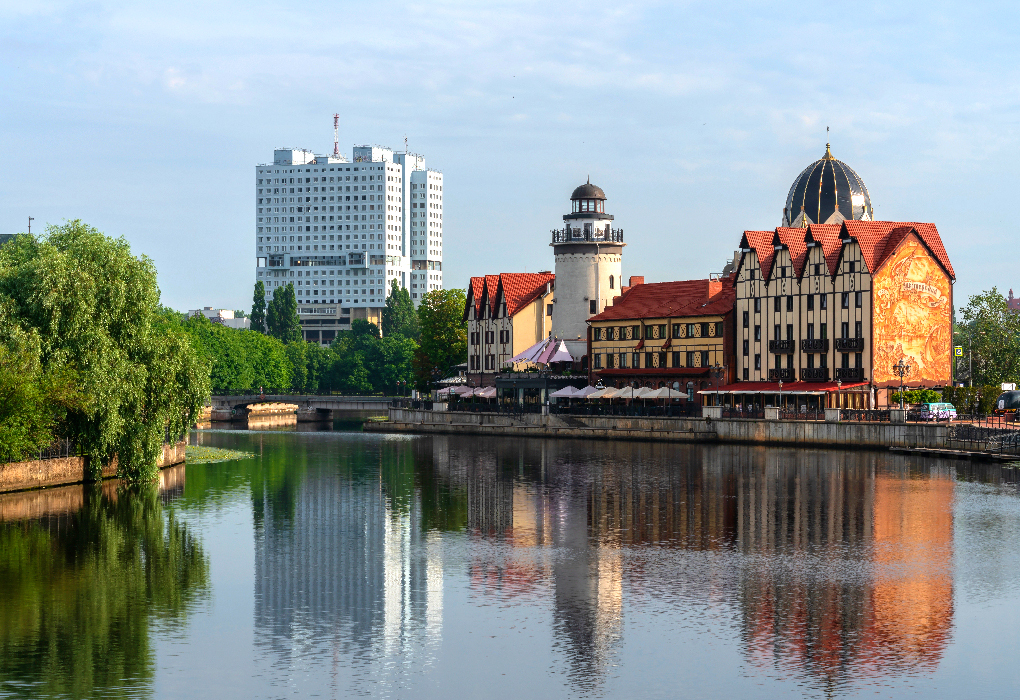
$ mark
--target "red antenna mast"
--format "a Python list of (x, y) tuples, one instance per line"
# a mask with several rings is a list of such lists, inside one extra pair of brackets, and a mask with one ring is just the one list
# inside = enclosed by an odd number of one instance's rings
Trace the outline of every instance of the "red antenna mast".
[(333, 114), (334, 120), (334, 149), (333, 156), (338, 159), (340, 155), (339, 153), (338, 130), (339, 114), (337, 113)]

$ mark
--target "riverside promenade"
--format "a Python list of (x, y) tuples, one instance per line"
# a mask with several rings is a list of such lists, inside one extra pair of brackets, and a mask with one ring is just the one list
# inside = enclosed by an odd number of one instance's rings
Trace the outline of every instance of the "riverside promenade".
[(946, 456), (967, 457), (986, 455), (992, 451), (992, 446), (956, 440), (954, 426), (943, 423), (912, 423), (739, 419), (704, 417), (696, 418), (593, 416), (533, 413), (510, 415), (503, 413), (453, 412), (390, 407), (387, 421), (371, 421), (364, 424), (364, 431), (387, 433), (449, 434), (706, 443), (750, 444), (845, 449), (889, 449)]

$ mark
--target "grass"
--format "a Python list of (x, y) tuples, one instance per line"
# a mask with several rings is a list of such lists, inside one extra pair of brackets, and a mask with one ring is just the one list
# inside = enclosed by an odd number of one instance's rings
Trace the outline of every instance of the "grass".
[(200, 464), (221, 462), (252, 458), (254, 457), (254, 453), (219, 448), (189, 445), (186, 449), (186, 462), (190, 464)]

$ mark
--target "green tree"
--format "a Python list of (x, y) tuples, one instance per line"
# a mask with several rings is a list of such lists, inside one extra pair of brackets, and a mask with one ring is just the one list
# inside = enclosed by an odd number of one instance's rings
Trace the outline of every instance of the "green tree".
[(994, 287), (990, 290), (971, 296), (961, 313), (965, 323), (956, 336), (962, 341), (965, 354), (963, 366), (968, 367), (970, 344), (973, 350), (973, 382), (974, 386), (999, 385), (1004, 382), (1017, 382), (1020, 377), (1020, 314), (1010, 310), (1004, 297)]
[(250, 317), (250, 330), (265, 334), (266, 332), (266, 312), (265, 289), (264, 285), (262, 281), (258, 281), (255, 285), (253, 297), (253, 304)]
[(466, 360), (467, 348), (467, 325), (463, 318), (466, 295), (464, 289), (434, 290), (424, 295), (418, 310), (420, 333), (420, 347), (415, 354), (414, 363), (415, 382), (418, 389), (424, 391), (430, 389), (434, 374), (447, 376), (453, 366)]
[(297, 309), (296, 297), (293, 284), (291, 283), (283, 287), (279, 288), (274, 292), (273, 297), (267, 308), (266, 323), (269, 334), (285, 343), (301, 341), (303, 337)]
[(295, 391), (300, 393), (307, 389), (308, 379), (307, 354), (306, 350), (310, 343), (302, 342), (295, 342), (285, 344), (285, 352), (292, 368), (291, 383), (291, 388)]
[(48, 228), (45, 237), (20, 236), (0, 248), (0, 306), (10, 313), (5, 326), (38, 332), (42, 369), (65, 368), (76, 373), (76, 388), (82, 397), (81, 406), (66, 413), (62, 432), (76, 441), (80, 453), (87, 457), (93, 479), (117, 456), (118, 474), (129, 479), (153, 479), (166, 437), (177, 440), (197, 417), (209, 393), (209, 370), (177, 325), (167, 322), (161, 311), (155, 268), (148, 257), (134, 257), (125, 239), (112, 239), (77, 220)]
[(413, 365), (413, 360), (415, 353), (418, 349), (418, 345), (415, 341), (400, 334), (397, 333), (383, 337), (379, 342), (378, 356), (378, 364), (372, 374), (374, 387), (377, 391), (395, 395), (401, 387), (398, 382), (410, 383), (414, 380)]
[(407, 338), (417, 341), (419, 336), (418, 316), (407, 289), (400, 286), (396, 279), (392, 280), (390, 293), (386, 301), (382, 316), (382, 335), (387, 336), (394, 334), (399, 334)]

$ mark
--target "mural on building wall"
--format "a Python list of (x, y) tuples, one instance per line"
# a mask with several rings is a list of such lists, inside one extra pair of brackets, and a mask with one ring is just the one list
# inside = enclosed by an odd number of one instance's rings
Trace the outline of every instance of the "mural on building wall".
[(901, 358), (912, 367), (906, 381), (912, 384), (936, 385), (947, 384), (951, 381), (951, 347), (952, 333), (951, 286), (949, 278), (917, 238), (909, 236), (873, 277), (874, 312), (873, 331), (874, 353), (873, 378), (876, 384), (899, 384), (899, 378), (893, 374), (892, 368)]

